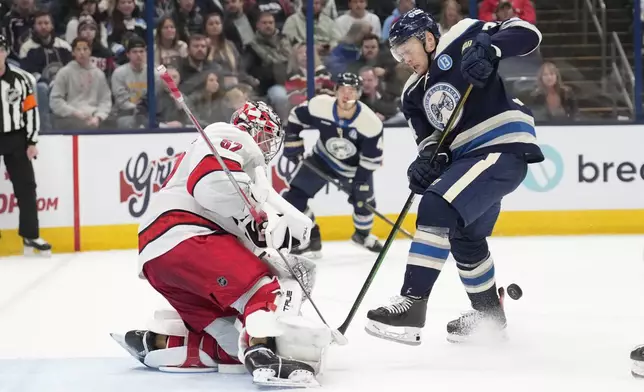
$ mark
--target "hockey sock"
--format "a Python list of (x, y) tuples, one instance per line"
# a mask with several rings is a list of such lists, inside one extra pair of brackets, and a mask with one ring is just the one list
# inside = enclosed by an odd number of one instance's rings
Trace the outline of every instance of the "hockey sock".
[(361, 215), (354, 213), (353, 216), (353, 221), (356, 232), (365, 236), (368, 236), (372, 228), (374, 219), (374, 214), (365, 215)]
[(461, 280), (475, 310), (484, 311), (499, 307), (500, 304), (496, 289), (495, 280), (495, 272), (493, 259), (489, 253), (486, 258), (474, 264), (467, 264), (456, 261)]
[(450, 249), (450, 243), (448, 237), (449, 229), (445, 228), (419, 226), (417, 230), (410, 248), (403, 287), (401, 290), (401, 295), (412, 296), (426, 298), (428, 297), (449, 255)]

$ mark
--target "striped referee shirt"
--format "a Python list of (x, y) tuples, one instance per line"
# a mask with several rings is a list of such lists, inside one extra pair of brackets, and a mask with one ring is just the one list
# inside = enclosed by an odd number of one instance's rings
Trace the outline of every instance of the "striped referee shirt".
[(0, 110), (2, 126), (0, 131), (4, 133), (17, 132), (26, 132), (28, 143), (33, 144), (37, 143), (40, 129), (40, 125), (38, 109), (34, 92), (35, 78), (27, 72), (7, 64), (5, 73), (0, 78)]

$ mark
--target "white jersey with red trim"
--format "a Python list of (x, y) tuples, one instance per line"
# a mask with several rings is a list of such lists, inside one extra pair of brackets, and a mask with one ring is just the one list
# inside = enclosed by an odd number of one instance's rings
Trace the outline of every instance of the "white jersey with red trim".
[[(234, 219), (243, 219), (249, 213), (242, 199), (203, 139), (199, 136), (179, 159), (172, 174), (162, 188), (152, 199), (149, 210), (139, 227), (139, 273), (142, 270), (144, 263), (167, 252), (183, 241), (191, 237), (221, 232), (230, 233), (245, 241), (250, 250), (254, 248)], [(209, 125), (204, 130), (244, 192), (249, 196), (255, 168), (259, 166), (266, 166), (263, 153), (251, 135), (231, 124), (222, 122)]]

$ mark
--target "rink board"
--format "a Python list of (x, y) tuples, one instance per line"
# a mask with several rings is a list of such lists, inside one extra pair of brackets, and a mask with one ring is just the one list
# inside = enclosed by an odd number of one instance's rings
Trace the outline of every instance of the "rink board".
[[(137, 244), (137, 221), (147, 212), (151, 198), (158, 191), (176, 163), (178, 155), (197, 137), (198, 133), (166, 133), (162, 134), (129, 134), (54, 136), (43, 136), (39, 145), (41, 154), (34, 164), (38, 185), (38, 202), (42, 236), (49, 240), (59, 252), (135, 248)], [(495, 235), (536, 235), (644, 233), (644, 159), (641, 154), (641, 147), (644, 143), (644, 126), (623, 125), (618, 126), (538, 127), (538, 139), (547, 159), (543, 163), (531, 165), (526, 179), (515, 192), (504, 199), (502, 212)], [(417, 153), (412, 133), (408, 128), (386, 128), (383, 166), (375, 172), (375, 190), (378, 210), (394, 221), (408, 195), (406, 169)], [(330, 185), (319, 192), (310, 205), (318, 220), (325, 240), (348, 239), (353, 231), (351, 208), (346, 202), (347, 196)], [(0, 256), (21, 252), (21, 244), (17, 233), (18, 211), (4, 166), (0, 166)], [(271, 163), (270, 172), (274, 187), (280, 192), (286, 190), (288, 180), (296, 167), (283, 158), (277, 157)], [(383, 239), (389, 232), (390, 226), (376, 218), (374, 233)], [(305, 143), (309, 152), (317, 137), (317, 130), (304, 132)], [(405, 221), (404, 228), (413, 232), (416, 203)]]

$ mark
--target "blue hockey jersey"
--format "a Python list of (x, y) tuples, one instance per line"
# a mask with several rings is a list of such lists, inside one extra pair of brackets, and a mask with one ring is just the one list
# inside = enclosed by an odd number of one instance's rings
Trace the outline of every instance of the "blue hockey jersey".
[(352, 119), (340, 119), (338, 113), (336, 99), (328, 95), (318, 95), (294, 108), (290, 114), (286, 128), (286, 132), (292, 134), (298, 134), (305, 128), (319, 129), (320, 136), (313, 149), (327, 164), (330, 168), (343, 177), (351, 178), (355, 176), (356, 170), (360, 167), (368, 171), (373, 171), (380, 167), (382, 162), (383, 146), (383, 123), (371, 109), (361, 102), (357, 102), (357, 109)]
[[(532, 24), (516, 18), (501, 22), (484, 22), (472, 19), (463, 19), (440, 38), (428, 73), (424, 75), (413, 74), (406, 83), (401, 99), (403, 112), (415, 134), (420, 149), (430, 142), (440, 138), (449, 119), (468, 87), (461, 73), (461, 56), (480, 32), (486, 32), (491, 35), (493, 45), (501, 58), (525, 55), (536, 49), (541, 41), (541, 34)], [(457, 116), (454, 127), (445, 141), (450, 148), (454, 160), (464, 156), (494, 152), (508, 152), (523, 154), (528, 163), (540, 162), (544, 159), (536, 140), (534, 121), (531, 111), (518, 100), (507, 95), (501, 78), (497, 75), (491, 78), (484, 88), (473, 88), (462, 110)]]

